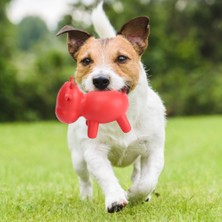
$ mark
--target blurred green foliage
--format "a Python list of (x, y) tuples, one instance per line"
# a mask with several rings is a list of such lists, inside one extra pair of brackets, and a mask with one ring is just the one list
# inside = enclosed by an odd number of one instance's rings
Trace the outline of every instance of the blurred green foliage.
[(18, 46), (22, 51), (26, 51), (30, 49), (32, 46), (40, 41), (42, 41), (47, 34), (48, 34), (48, 30), (46, 25), (44, 21), (38, 17), (34, 16), (28, 16), (30, 17), (25, 17), (19, 24), (17, 28)]
[(14, 111), (12, 107), (16, 108), (15, 109), (19, 106), (19, 102), (14, 99), (13, 100), (14, 95), (14, 91), (15, 93), (17, 89), (17, 83), (15, 77), (16, 77), (15, 73), (15, 69), (12, 62), (10, 61), (12, 57), (13, 52), (13, 48), (14, 38), (12, 37), (13, 33), (12, 26), (9, 22), (6, 16), (5, 10), (5, 6), (8, 2), (8, 0), (3, 0), (1, 1), (0, 2), (0, 34), (0, 120), (5, 120), (9, 116), (13, 119), (15, 119), (17, 115)]
[[(142, 58), (143, 62), (146, 67), (151, 84), (155, 90), (159, 92), (165, 103), (169, 115), (222, 114), (222, 106), (221, 102), (222, 94), (222, 46), (221, 42), (222, 30), (222, 1), (218, 0), (137, 0), (120, 1), (114, 0), (106, 0), (104, 6), (106, 12), (112, 23), (117, 30), (131, 18), (142, 15), (147, 15), (150, 19), (151, 34), (149, 40), (149, 46)], [(0, 121), (29, 120), (51, 119), (55, 118), (54, 112), (55, 100), (58, 90), (62, 84), (74, 71), (75, 65), (67, 51), (65, 37), (56, 38), (55, 33), (49, 30), (44, 22), (38, 17), (26, 17), (17, 25), (11, 25), (6, 16), (5, 9), (9, 0), (2, 0), (0, 4), (0, 27), (1, 31), (0, 40)], [(85, 4), (81, 1), (76, 1), (70, 8), (70, 13), (63, 16), (58, 24), (57, 31), (65, 24), (71, 24), (77, 28), (84, 29), (91, 33), (95, 34), (90, 23), (89, 14), (94, 7), (98, 4), (99, 0), (95, 0)]]
[(1, 1), (0, 13), (1, 17), (0, 26), (1, 30), (0, 41), (0, 111), (0, 122), (5, 121), (29, 121), (55, 118), (54, 110), (56, 95), (60, 87), (63, 83), (74, 71), (74, 63), (71, 58), (67, 56), (67, 52), (64, 38), (63, 42), (56, 38), (55, 33), (49, 31), (44, 21), (37, 17), (30, 16), (25, 18), (17, 25), (10, 24), (5, 13), (5, 8), (8, 1), (3, 2)]

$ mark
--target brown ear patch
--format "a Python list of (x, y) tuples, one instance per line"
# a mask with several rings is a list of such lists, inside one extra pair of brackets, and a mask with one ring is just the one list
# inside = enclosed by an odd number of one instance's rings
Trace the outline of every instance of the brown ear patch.
[(124, 36), (129, 41), (130, 41), (134, 48), (140, 56), (143, 53), (146, 48), (148, 44), (149, 28), (149, 21), (148, 17), (142, 16), (143, 17), (138, 17), (133, 19), (129, 21), (124, 25), (122, 27), (118, 33), (119, 34)]
[(55, 35), (57, 36), (61, 35), (65, 33), (68, 33), (68, 50), (71, 56), (76, 60), (76, 54), (80, 48), (84, 43), (87, 39), (91, 37), (91, 35), (86, 32), (76, 29), (74, 27), (66, 25)]

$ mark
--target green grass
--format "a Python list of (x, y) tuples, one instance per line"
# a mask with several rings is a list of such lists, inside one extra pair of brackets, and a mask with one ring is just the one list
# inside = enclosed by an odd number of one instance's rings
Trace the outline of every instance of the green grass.
[[(176, 221), (203, 221), (216, 222), (222, 221), (222, 137), (222, 116), (215, 116), (211, 117), (179, 118), (168, 119), (166, 149), (165, 153), (166, 159), (165, 168), (160, 178), (157, 189), (160, 194), (159, 198), (154, 196), (150, 203), (139, 204), (135, 206), (129, 205), (121, 212), (113, 214), (106, 214), (104, 206), (104, 197), (99, 187), (94, 183), (94, 202), (80, 202), (77, 178), (73, 171), (69, 151), (66, 144), (66, 126), (56, 122), (25, 123), (11, 124), (0, 124), (0, 221), (12, 222), (17, 221), (50, 221), (55, 222), (102, 221), (132, 221), (136, 222), (151, 221), (161, 222)], [(131, 167), (122, 169), (114, 169), (124, 188), (128, 188), (130, 184)]]

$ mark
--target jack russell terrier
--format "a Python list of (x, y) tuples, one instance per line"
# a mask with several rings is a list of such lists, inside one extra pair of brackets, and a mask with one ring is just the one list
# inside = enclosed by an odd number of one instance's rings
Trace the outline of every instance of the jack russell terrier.
[[(132, 129), (129, 133), (124, 134), (119, 127), (116, 122), (101, 125), (97, 138), (93, 139), (89, 139), (86, 134), (87, 128), (84, 118), (80, 118), (77, 122), (69, 125), (68, 130), (68, 142), (71, 152), (72, 160), (74, 168), (79, 177), (80, 191), (81, 198), (84, 200), (92, 198), (92, 186), (90, 178), (90, 173), (96, 179), (105, 195), (105, 205), (108, 212), (111, 213), (122, 210), (129, 202), (134, 202), (150, 200), (152, 192), (154, 192), (155, 188), (164, 165), (165, 121), (165, 108), (159, 96), (152, 89), (148, 83), (146, 72), (141, 62), (141, 57), (148, 44), (148, 39), (150, 31), (149, 24), (149, 19), (146, 17), (138, 17), (129, 21), (116, 33), (104, 12), (101, 4), (92, 12), (92, 19), (94, 27), (100, 38), (96, 38), (85, 32), (74, 28), (70, 26), (65, 26), (59, 31), (57, 35), (68, 33), (68, 51), (77, 63), (75, 78), (77, 83), (84, 93), (101, 90), (111, 90), (122, 91), (128, 94), (129, 104), (129, 108), (127, 113)], [(134, 164), (132, 176), (132, 185), (126, 192), (121, 186), (113, 171), (112, 166), (123, 167), (130, 165)]]

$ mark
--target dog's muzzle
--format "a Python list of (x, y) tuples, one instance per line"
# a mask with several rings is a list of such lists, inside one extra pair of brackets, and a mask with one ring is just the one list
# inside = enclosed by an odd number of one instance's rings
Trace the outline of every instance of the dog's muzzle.
[(95, 77), (97, 78), (93, 78), (93, 85), (94, 85), (96, 89), (100, 90), (104, 90), (107, 89), (110, 83), (110, 81), (108, 77)]
[[(98, 77), (94, 77), (92, 81), (94, 86), (96, 90), (101, 91), (106, 91), (113, 90), (110, 83), (110, 78), (108, 77), (100, 76)], [(128, 94), (130, 92), (130, 88), (126, 83), (122, 88), (118, 90), (118, 91)]]

